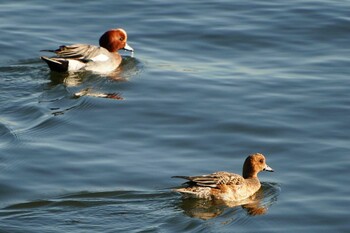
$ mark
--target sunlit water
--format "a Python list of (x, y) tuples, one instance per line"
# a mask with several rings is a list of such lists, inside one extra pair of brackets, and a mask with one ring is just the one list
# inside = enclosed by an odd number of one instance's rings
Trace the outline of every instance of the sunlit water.
[[(6, 1), (0, 3), (0, 134), (0, 232), (348, 232), (350, 228), (349, 219), (350, 189), (348, 185), (350, 119), (349, 42), (350, 34), (349, 1), (200, 1), (179, 1), (172, 3), (161, 1), (93, 1), (32, 1)], [(259, 174), (263, 185), (251, 203), (237, 206), (203, 200), (183, 199), (171, 190), (182, 182), (169, 177), (176, 175), (197, 175), (222, 170), (240, 173), (245, 156), (255, 152), (266, 154), (268, 164), (277, 172)], [(129, 43), (135, 50), (135, 54), (123, 53), (124, 59), (122, 66), (112, 74), (102, 75), (91, 73), (61, 74), (50, 73), (46, 65), (39, 58), (42, 49), (53, 49), (62, 44), (79, 43), (97, 44), (99, 36), (109, 28), (124, 27), (128, 33)]]

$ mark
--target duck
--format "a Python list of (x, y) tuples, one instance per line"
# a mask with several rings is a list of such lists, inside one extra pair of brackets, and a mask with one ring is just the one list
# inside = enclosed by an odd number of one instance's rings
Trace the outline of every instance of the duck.
[(84, 44), (61, 45), (57, 50), (43, 50), (41, 51), (54, 53), (57, 55), (51, 58), (44, 56), (39, 57), (47, 63), (51, 71), (62, 72), (78, 71), (81, 70), (105, 73), (111, 72), (118, 68), (122, 61), (122, 57), (117, 51), (122, 49), (133, 53), (134, 49), (127, 44), (127, 34), (125, 30), (121, 28), (107, 30), (99, 39), (99, 46)]
[(222, 171), (215, 172), (211, 174), (196, 176), (174, 176), (171, 178), (179, 178), (187, 180), (186, 187), (173, 189), (173, 191), (180, 193), (185, 198), (198, 198), (212, 200), (217, 200), (233, 202), (238, 202), (248, 198), (257, 192), (261, 186), (258, 176), (258, 172), (264, 171), (273, 172), (274, 170), (266, 164), (266, 160), (264, 155), (260, 153), (256, 153), (248, 156), (245, 160), (243, 166), (243, 172), (242, 176), (238, 174)]

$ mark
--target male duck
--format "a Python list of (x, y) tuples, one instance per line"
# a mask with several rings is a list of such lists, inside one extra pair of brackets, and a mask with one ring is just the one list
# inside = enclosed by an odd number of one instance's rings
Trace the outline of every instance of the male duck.
[(213, 173), (208, 175), (196, 176), (175, 176), (172, 178), (182, 178), (188, 180), (187, 187), (175, 189), (173, 190), (180, 193), (185, 197), (203, 198), (205, 199), (214, 200), (212, 199), (227, 201), (240, 201), (249, 197), (255, 193), (260, 189), (261, 185), (257, 175), (261, 171), (268, 171), (273, 172), (273, 169), (266, 164), (264, 155), (257, 153), (249, 156), (246, 159), (243, 166), (243, 177), (237, 174), (222, 171)]
[(105, 73), (106, 72), (110, 72), (116, 69), (121, 64), (122, 59), (117, 50), (123, 49), (131, 52), (135, 51), (127, 44), (127, 34), (124, 29), (119, 28), (117, 29), (112, 29), (106, 32), (100, 37), (99, 42), (100, 47), (92, 45), (83, 44), (63, 45), (55, 50), (43, 50), (43, 51), (55, 53), (58, 56), (50, 58), (43, 56), (40, 58), (44, 60), (52, 71), (62, 72), (82, 70), (86, 70)]

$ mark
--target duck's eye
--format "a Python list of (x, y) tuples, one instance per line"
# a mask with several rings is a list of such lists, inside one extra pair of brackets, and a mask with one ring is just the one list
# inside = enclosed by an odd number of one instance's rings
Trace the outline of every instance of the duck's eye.
[(264, 160), (262, 159), (259, 160), (260, 163), (264, 163)]
[(125, 39), (122, 37), (120, 37), (119, 40), (122, 41)]

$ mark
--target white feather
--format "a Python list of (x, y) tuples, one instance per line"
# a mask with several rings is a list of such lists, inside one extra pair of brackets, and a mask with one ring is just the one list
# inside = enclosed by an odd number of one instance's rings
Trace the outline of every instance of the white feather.
[(100, 61), (100, 62), (109, 60), (109, 57), (103, 54), (100, 54), (96, 56), (90, 59), (95, 62)]
[(73, 60), (70, 59), (68, 65), (68, 71), (75, 71), (80, 69), (86, 65), (85, 63), (75, 60), (71, 59)]

